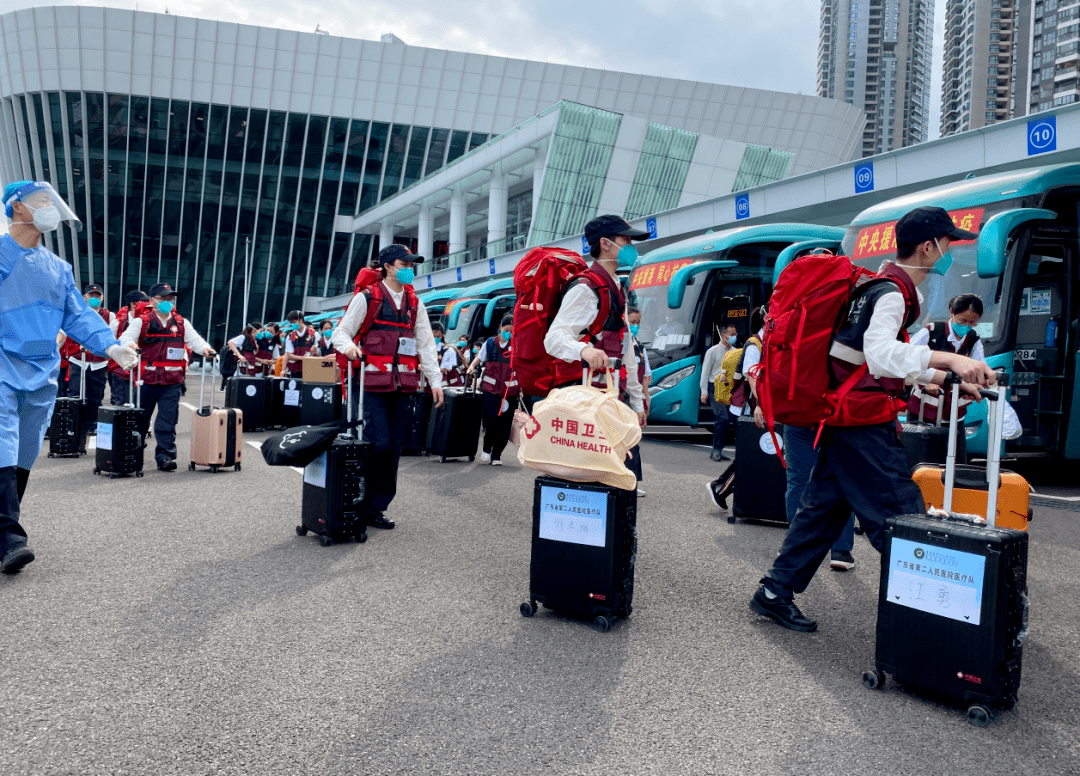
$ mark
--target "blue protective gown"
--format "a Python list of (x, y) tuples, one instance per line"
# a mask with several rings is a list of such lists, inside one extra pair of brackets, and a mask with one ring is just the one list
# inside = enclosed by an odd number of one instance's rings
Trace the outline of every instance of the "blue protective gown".
[(0, 239), (0, 467), (15, 466), (30, 469), (41, 447), (55, 401), (60, 360), (56, 339), (60, 329), (94, 354), (104, 357), (108, 348), (118, 342), (100, 316), (89, 307), (77, 289), (70, 265), (44, 247), (24, 249), (8, 234)]

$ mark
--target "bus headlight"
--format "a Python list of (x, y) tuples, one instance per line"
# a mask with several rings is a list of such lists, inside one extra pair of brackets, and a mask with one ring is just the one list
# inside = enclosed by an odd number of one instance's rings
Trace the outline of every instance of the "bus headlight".
[(681, 382), (691, 376), (694, 372), (696, 367), (692, 365), (680, 369), (666, 376), (657, 382), (656, 386), (657, 392), (674, 388)]

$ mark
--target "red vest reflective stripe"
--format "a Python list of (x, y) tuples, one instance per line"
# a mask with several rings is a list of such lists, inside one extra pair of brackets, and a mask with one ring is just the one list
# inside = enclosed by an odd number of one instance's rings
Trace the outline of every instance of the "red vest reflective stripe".
[(505, 348), (501, 348), (493, 336), (485, 343), (486, 357), (482, 387), (483, 391), (494, 394), (505, 398), (516, 397), (520, 391), (516, 377), (511, 366), (512, 344), (508, 344)]
[(187, 365), (186, 359), (168, 359), (168, 349), (173, 348), (185, 352), (185, 320), (174, 311), (166, 324), (162, 325), (157, 314), (147, 310), (140, 317), (142, 321), (142, 330), (140, 336), (141, 359), (143, 363), (143, 379), (149, 385), (172, 385), (184, 382)]
[(365, 390), (372, 392), (388, 392), (398, 390), (408, 393), (417, 391), (419, 384), (419, 360), (417, 356), (399, 353), (401, 338), (415, 340), (415, 327), (418, 308), (418, 301), (411, 286), (404, 286), (401, 308), (396, 308), (391, 293), (381, 281), (364, 292), (368, 307), (366, 316), (354, 340), (359, 345), (365, 356)]
[[(309, 326), (305, 331), (305, 335), (301, 336), (296, 332), (291, 332), (289, 336), (289, 341), (293, 343), (293, 356), (305, 357), (311, 349), (316, 346), (316, 336)], [(290, 375), (296, 376), (300, 376), (302, 372), (302, 363), (290, 361), (288, 365), (288, 371)], [(259, 358), (269, 358), (269, 355), (265, 356), (260, 355)]]

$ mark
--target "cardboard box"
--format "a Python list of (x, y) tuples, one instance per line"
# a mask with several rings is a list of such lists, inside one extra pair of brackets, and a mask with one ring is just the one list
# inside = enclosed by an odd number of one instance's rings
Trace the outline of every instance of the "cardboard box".
[(340, 383), (340, 372), (335, 357), (304, 357), (302, 367), (302, 378), (304, 383), (336, 384)]

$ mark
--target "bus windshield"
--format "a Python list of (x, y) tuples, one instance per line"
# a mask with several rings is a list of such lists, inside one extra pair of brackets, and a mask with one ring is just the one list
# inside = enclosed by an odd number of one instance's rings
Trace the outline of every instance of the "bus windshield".
[[(948, 302), (954, 297), (964, 293), (976, 293), (983, 301), (984, 313), (975, 329), (983, 340), (987, 356), (997, 353), (1007, 338), (1007, 326), (1003, 324), (1009, 292), (1009, 278), (1014, 274), (1007, 269), (1002, 278), (980, 278), (977, 273), (976, 242), (951, 242), (952, 266), (944, 277), (931, 274), (918, 286), (922, 296), (921, 315), (909, 330), (912, 334), (932, 322), (949, 320)], [(896, 261), (895, 221), (867, 226), (850, 227), (843, 241), (842, 250), (858, 265), (876, 272), (885, 260)], [(985, 221), (997, 212), (1017, 205), (1012, 201), (981, 207), (967, 208), (949, 212), (955, 222), (962, 228), (977, 232)]]

